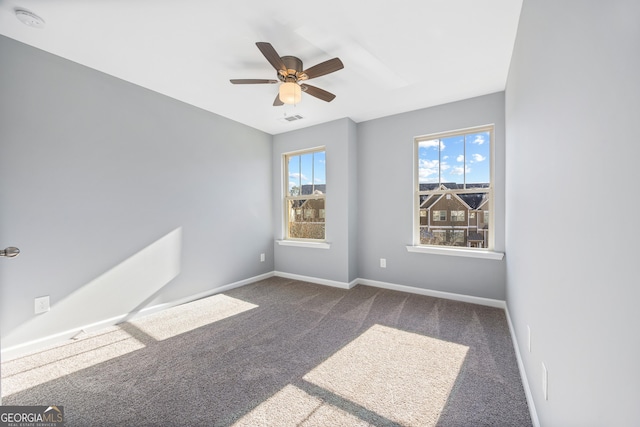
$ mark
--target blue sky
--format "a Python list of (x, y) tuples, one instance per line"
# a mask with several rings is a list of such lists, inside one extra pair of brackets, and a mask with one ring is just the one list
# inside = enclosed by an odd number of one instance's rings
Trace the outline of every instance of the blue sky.
[(297, 156), (291, 156), (289, 159), (288, 170), (289, 174), (288, 179), (288, 189), (314, 183), (315, 185), (326, 184), (326, 173), (325, 168), (326, 160), (325, 151), (319, 152), (308, 153)]
[(466, 145), (465, 141), (465, 135), (455, 136), (446, 138), (420, 141), (418, 150), (419, 172), (419, 183), (437, 183), (439, 169), (441, 176), (440, 182), (469, 183), (488, 183), (490, 178), (490, 136), (488, 132), (466, 134)]

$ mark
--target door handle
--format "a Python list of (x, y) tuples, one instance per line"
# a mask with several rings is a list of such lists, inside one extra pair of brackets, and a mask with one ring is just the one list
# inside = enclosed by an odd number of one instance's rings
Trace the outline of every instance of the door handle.
[(15, 257), (19, 255), (20, 251), (18, 248), (14, 247), (8, 247), (3, 250), (0, 250), (0, 257), (7, 257), (11, 258)]

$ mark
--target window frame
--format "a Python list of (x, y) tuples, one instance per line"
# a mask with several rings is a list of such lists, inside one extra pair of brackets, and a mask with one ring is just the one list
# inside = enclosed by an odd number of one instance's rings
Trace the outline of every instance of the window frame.
[[(284, 153), (282, 154), (283, 176), (283, 213), (282, 217), (283, 223), (283, 238), (277, 243), (287, 245), (328, 248), (326, 237), (326, 150), (325, 145), (311, 148)], [(310, 194), (302, 194), (302, 182), (300, 185), (300, 194), (296, 196), (289, 195), (289, 160), (291, 157), (302, 156), (306, 154), (317, 153), (324, 152), (325, 160), (325, 166), (324, 170), (325, 174), (325, 192), (320, 194), (315, 194), (315, 191)], [(324, 237), (321, 239), (290, 237), (289, 219), (291, 214), (289, 206), (290, 202), (296, 200), (323, 200), (324, 204), (324, 215), (320, 216), (318, 212), (313, 218), (322, 218), (324, 223)], [(300, 208), (303, 218), (306, 218), (306, 209)], [(313, 183), (314, 176), (310, 177)]]
[[(495, 252), (495, 229), (494, 225), (495, 207), (495, 198), (494, 194), (495, 182), (494, 166), (495, 162), (495, 124), (490, 124), (422, 135), (413, 138), (413, 148), (414, 152), (413, 165), (414, 172), (413, 195), (413, 215), (412, 228), (413, 244), (406, 247), (409, 252), (462, 256), (500, 260), (504, 257), (504, 253)], [(421, 141), (425, 141), (465, 135), (483, 132), (489, 132), (489, 188), (466, 188), (466, 181), (463, 189), (456, 190), (454, 194), (475, 193), (487, 193), (489, 200), (489, 225), (487, 248), (476, 248), (465, 246), (456, 246), (430, 245), (421, 243), (420, 204), (420, 195), (433, 194), (449, 194), (450, 190), (437, 189), (425, 191), (420, 191), (420, 182), (419, 145)], [(438, 182), (442, 183), (441, 171), (439, 162)], [(465, 220), (468, 221), (469, 216), (465, 216)]]

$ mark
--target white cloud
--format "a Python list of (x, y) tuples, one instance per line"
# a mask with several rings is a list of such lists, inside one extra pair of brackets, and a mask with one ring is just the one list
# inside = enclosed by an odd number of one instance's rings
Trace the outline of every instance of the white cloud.
[(473, 159), (477, 162), (481, 162), (487, 159), (486, 158), (486, 157), (478, 153), (474, 153), (475, 154), (472, 154)]
[(471, 143), (480, 145), (484, 144), (485, 140), (484, 136), (480, 135), (476, 135), (476, 136), (475, 140), (471, 141)]
[(419, 182), (423, 183), (432, 182), (437, 182), (438, 180), (438, 170), (436, 169), (420, 169), (419, 174)]
[(448, 173), (451, 175), (461, 175), (466, 172), (467, 173), (468, 173), (472, 170), (468, 167), (466, 167), (466, 171), (462, 166), (456, 166)]
[(439, 162), (437, 159), (432, 160), (426, 159), (420, 159), (419, 162), (419, 167), (422, 168), (435, 168), (437, 169)]
[(462, 155), (458, 155), (458, 158), (457, 156), (456, 161), (460, 162), (464, 162), (464, 155), (460, 154)]
[(445, 149), (445, 144), (441, 141), (443, 140), (434, 139), (436, 140), (420, 141), (419, 143), (419, 147), (422, 148), (437, 148), (439, 145), (441, 151)]
[(439, 162), (438, 160), (420, 159), (419, 162), (419, 181), (424, 183), (425, 182), (438, 182), (438, 174)]

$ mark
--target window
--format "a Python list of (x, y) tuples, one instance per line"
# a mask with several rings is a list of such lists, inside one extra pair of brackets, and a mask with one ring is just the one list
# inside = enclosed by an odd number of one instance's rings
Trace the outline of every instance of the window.
[(415, 198), (416, 220), (414, 226), (415, 244), (422, 246), (447, 246), (492, 249), (492, 230), (489, 228), (492, 202), (491, 161), (491, 148), (493, 141), (493, 126), (481, 127), (419, 137), (415, 138), (416, 178)]
[(451, 220), (455, 222), (461, 222), (465, 220), (465, 211), (463, 210), (453, 210), (451, 213)]
[(285, 209), (286, 239), (315, 240), (325, 241), (325, 209), (326, 183), (325, 152), (323, 148), (303, 152), (289, 153), (284, 156), (285, 172)]
[(434, 210), (433, 213), (433, 220), (436, 221), (446, 221), (447, 219), (447, 211), (445, 210)]

